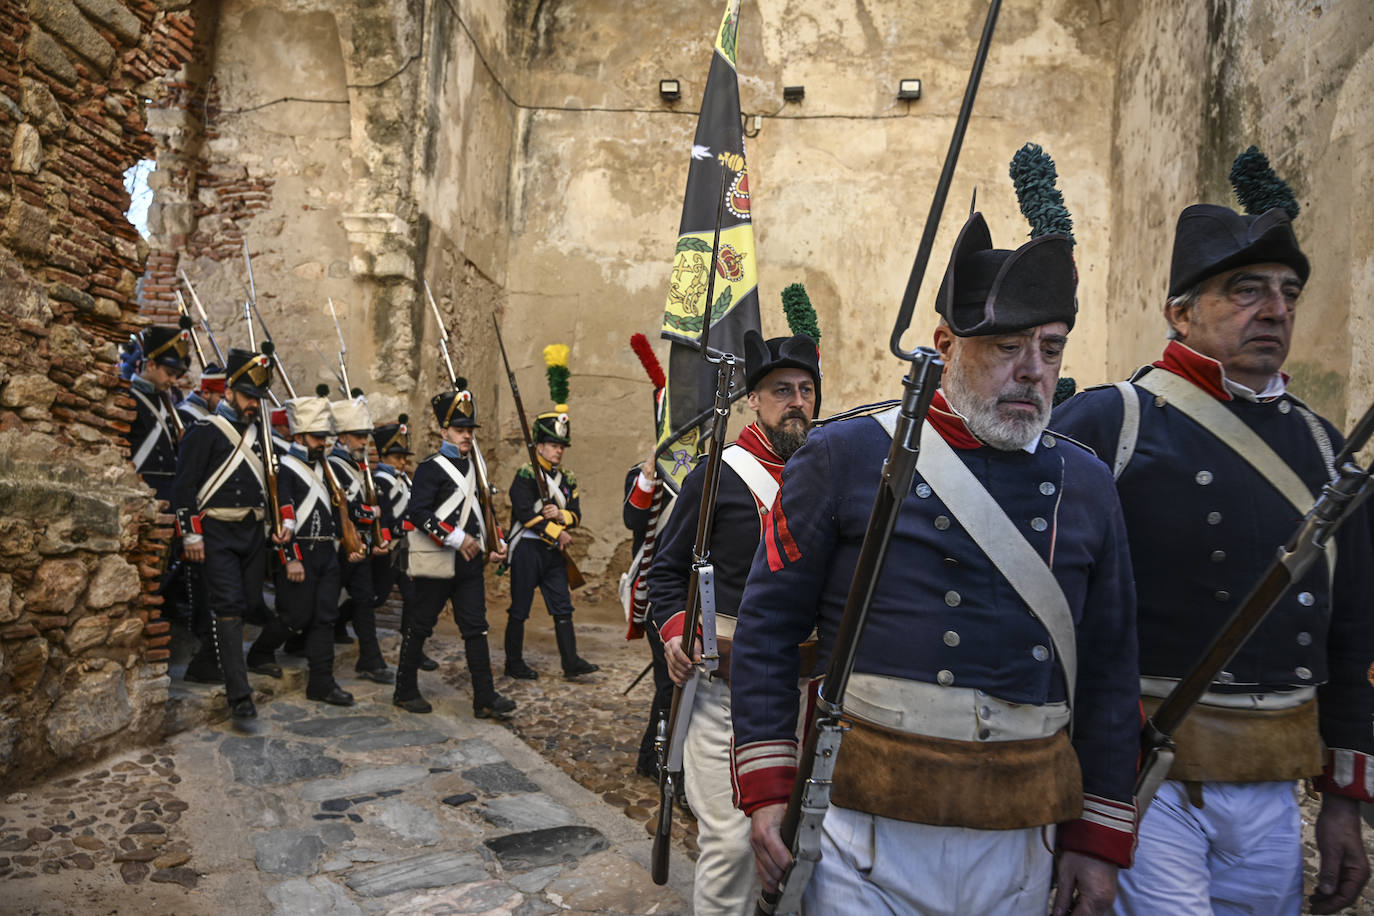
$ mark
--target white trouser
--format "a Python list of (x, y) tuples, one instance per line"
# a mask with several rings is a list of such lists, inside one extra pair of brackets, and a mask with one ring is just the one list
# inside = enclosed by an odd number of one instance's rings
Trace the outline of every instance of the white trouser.
[(1047, 910), (1054, 857), (1045, 844), (1053, 844), (1053, 828), (994, 830), (934, 826), (897, 820), (831, 806), (822, 827), (821, 856), (803, 897), (802, 916), (833, 916), (839, 914), (911, 914), (915, 916), (1044, 916)]
[(695, 916), (745, 916), (752, 913), (760, 886), (750, 845), (750, 819), (734, 806), (729, 752), (732, 729), (729, 688), (722, 680), (700, 676), (683, 751), (684, 783), (687, 799), (698, 822), (697, 838), (699, 851), (695, 874), (693, 902)]
[(1154, 916), (1161, 913), (1188, 916), (1298, 916), (1302, 900), (1302, 858), (1300, 840), (1300, 818), (1293, 782), (1270, 782), (1246, 784), (1203, 783), (1201, 809), (1192, 806), (1183, 784), (1169, 779), (1160, 788), (1141, 825), (1133, 868), (1120, 871), (1115, 913), (1119, 916)]

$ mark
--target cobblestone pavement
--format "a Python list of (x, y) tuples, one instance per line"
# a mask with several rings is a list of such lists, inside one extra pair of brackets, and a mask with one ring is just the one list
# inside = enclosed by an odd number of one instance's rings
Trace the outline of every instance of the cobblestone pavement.
[[(579, 649), (603, 670), (570, 682), (562, 678), (547, 616), (528, 627), (526, 658), (543, 676), (530, 683), (497, 676), (498, 688), (521, 704), (511, 721), (473, 720), (461, 641), (451, 621), (444, 622), (429, 649), (442, 668), (420, 682), (437, 710), (427, 717), (406, 714), (389, 705), (390, 688), (341, 677), (360, 703), (345, 710), (304, 701), (294, 658), (283, 683), (253, 676), (265, 695), (276, 694), (247, 734), (223, 722), (191, 728), (159, 744), (0, 799), (0, 912), (20, 914), (142, 913), (357, 916), (361, 914), (688, 914), (696, 822), (681, 812), (674, 817), (675, 849), (668, 888), (653, 886), (647, 868), (656, 785), (633, 771), (650, 697), (649, 679), (622, 695), (648, 659), (644, 642), (625, 642), (618, 606), (584, 600), (577, 614)], [(1317, 808), (1303, 804), (1309, 887), (1316, 873), (1310, 825)], [(395, 658), (394, 608), (379, 617), (387, 657)], [(492, 611), (493, 665), (501, 671), (501, 613)], [(1345, 912), (1374, 915), (1374, 891), (1367, 890), (1360, 905)], [(213, 689), (193, 688), (192, 700), (217, 704)], [(352, 671), (352, 649), (343, 649), (336, 668)], [(1374, 831), (1366, 827), (1366, 848), (1374, 848)]]

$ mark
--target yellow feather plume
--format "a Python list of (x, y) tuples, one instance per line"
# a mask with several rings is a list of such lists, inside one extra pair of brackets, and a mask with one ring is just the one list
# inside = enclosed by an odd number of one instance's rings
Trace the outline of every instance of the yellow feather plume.
[(543, 350), (543, 357), (546, 365), (550, 367), (560, 366), (567, 367), (570, 353), (570, 349), (567, 345), (559, 344), (552, 344), (546, 346)]

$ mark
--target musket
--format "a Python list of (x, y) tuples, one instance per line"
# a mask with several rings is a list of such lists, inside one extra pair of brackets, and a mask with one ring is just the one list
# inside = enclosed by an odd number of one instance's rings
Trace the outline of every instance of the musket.
[(761, 891), (755, 916), (795, 912), (820, 854), (820, 831), (830, 800), (831, 782), (844, 731), (843, 706), (848, 682), (904, 498), (910, 493), (916, 470), (921, 431), (944, 366), (931, 348), (903, 349), (901, 340), (910, 324), (987, 57), (1000, 8), (1000, 0), (991, 0), (955, 127), (890, 340), (890, 352), (910, 365), (903, 379), (904, 390), (894, 434), (854, 572), (827, 671), (817, 696), (815, 713), (799, 758), (793, 789), (781, 822), (781, 839), (792, 855), (775, 892)]
[(1166, 778), (1177, 751), (1173, 736), (1219, 675), (1269, 615), (1287, 590), (1302, 578), (1318, 558), (1326, 555), (1326, 544), (1369, 494), (1370, 469), (1362, 467), (1353, 459), (1374, 434), (1374, 405), (1360, 419), (1334, 464), (1337, 479), (1325, 484), (1317, 499), (1251, 591), (1211, 641), (1203, 655), (1186, 676), (1177, 683), (1146, 722), (1142, 731), (1142, 764), (1133, 791), (1142, 818), (1160, 786)]
[[(246, 300), (243, 306), (243, 314), (246, 325), (249, 343), (249, 349), (255, 352), (257, 351), (256, 337), (253, 324), (252, 301)], [(269, 387), (268, 394), (274, 405), (278, 408), (282, 406), (276, 394)], [(270, 424), (266, 428), (270, 434)]]
[(349, 397), (349, 389), (346, 384), (343, 377), (335, 367), (331, 366), (328, 360), (320, 349), (317, 343), (313, 339), (309, 341), (310, 345), (315, 351), (325, 369), (334, 376), (344, 397)]
[(693, 563), (688, 583), (681, 649), (691, 660), (699, 624), (702, 631), (702, 666), (690, 674), (685, 684), (675, 686), (667, 718), (659, 723), (655, 744), (658, 753), (660, 801), (651, 851), (651, 877), (657, 885), (667, 884), (673, 803), (683, 776), (683, 753), (696, 690), (701, 678), (717, 670), (719, 658), (715, 632), (714, 566), (710, 561), (710, 544), (719, 485), (725, 434), (730, 410), (730, 390), (734, 382), (735, 355), (724, 353), (716, 358), (708, 345), (725, 193), (732, 170), (723, 162), (704, 315), (699, 347), (704, 361), (718, 368), (708, 455), (693, 548)]
[(275, 450), (273, 444), (269, 411), (258, 409), (259, 431), (264, 470), (264, 487), (268, 513), (273, 535), (278, 538), (283, 537), (285, 533), (278, 489), (278, 473), (279, 469)]
[(447, 340), (448, 333), (440, 312), (430, 289), (427, 279), (424, 279), (424, 288), (428, 302), (435, 317), (440, 331), (439, 343), (441, 351), (450, 381), (456, 391), (457, 388), (457, 376), (451, 361)]
[[(516, 378), (507, 356), (498, 322), (493, 314), (493, 323), (520, 424), (523, 437), (531, 467), (542, 503), (546, 505), (553, 504), (548, 484), (539, 463), (534, 441), (524, 409)], [(570, 589), (575, 589), (585, 584), (585, 580), (567, 551), (563, 550), (564, 560), (569, 582)]]
[(207, 364), (204, 352), (189, 315), (189, 311), (180, 290), (174, 290), (180, 316), (185, 322), (180, 324), (185, 330), (189, 331), (195, 352), (203, 373)]
[(200, 319), (203, 328), (221, 366), (226, 366), (225, 357), (213, 334), (208, 317), (194, 288), (183, 269), (178, 268), (178, 275), (189, 292)]
[(242, 249), (246, 266), (247, 276), (247, 283), (250, 302), (255, 306), (256, 304), (256, 293), (251, 258), (245, 236), (241, 238)]
[(283, 382), (290, 398), (296, 398), (297, 394), (292, 384), (276, 349), (270, 330), (257, 307), (255, 302), (250, 301), (249, 306), (262, 328), (265, 339), (262, 352), (270, 358), (272, 368)]
[(346, 363), (347, 349), (335, 308), (331, 297), (328, 297), (328, 306), (335, 325), (339, 343), (338, 357), (339, 367), (339, 377), (344, 388), (344, 397), (352, 397), (352, 387), (348, 378)]
[(344, 490), (336, 476), (331, 463), (327, 456), (322, 461), (325, 479), (333, 504), (337, 509), (340, 522), (340, 541), (346, 553), (352, 555), (360, 553), (366, 554), (366, 547), (356, 526), (349, 514), (349, 505)]

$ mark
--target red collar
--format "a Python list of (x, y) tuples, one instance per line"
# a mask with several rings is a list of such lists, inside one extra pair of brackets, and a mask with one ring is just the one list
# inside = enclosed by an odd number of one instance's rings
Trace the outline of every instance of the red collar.
[(755, 457), (766, 469), (780, 485), (784, 462), (772, 447), (764, 431), (757, 422), (752, 422), (741, 431), (735, 443)]
[[(1170, 340), (1161, 358), (1152, 364), (1156, 368), (1171, 372), (1184, 378), (1221, 401), (1235, 400), (1235, 395), (1227, 388), (1225, 371), (1220, 362), (1196, 351), (1177, 340)], [(1286, 374), (1280, 373), (1286, 385), (1290, 377)]]
[(950, 408), (942, 390), (937, 390), (932, 400), (927, 420), (950, 446), (957, 449), (968, 450), (979, 448), (984, 444), (970, 432), (964, 420)]

